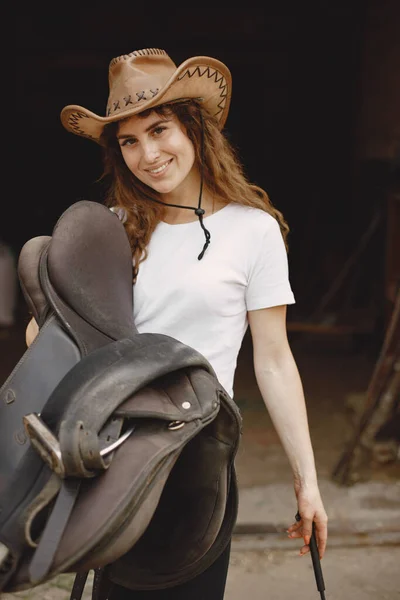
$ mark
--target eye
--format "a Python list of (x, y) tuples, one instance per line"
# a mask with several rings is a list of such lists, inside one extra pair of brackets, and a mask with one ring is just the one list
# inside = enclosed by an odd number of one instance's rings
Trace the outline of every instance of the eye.
[(122, 140), (120, 144), (121, 147), (128, 146), (130, 146), (136, 143), (136, 139), (134, 138), (127, 138), (123, 140)]
[(164, 131), (168, 128), (167, 127), (160, 125), (153, 130), (153, 132), (157, 137), (157, 135), (161, 135), (163, 131)]

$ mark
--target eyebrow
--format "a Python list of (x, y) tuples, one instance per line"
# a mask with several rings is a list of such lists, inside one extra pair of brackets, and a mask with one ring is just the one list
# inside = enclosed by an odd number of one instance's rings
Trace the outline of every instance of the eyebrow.
[[(161, 124), (171, 121), (171, 119), (161, 119), (157, 121), (148, 126), (145, 130), (146, 134), (147, 133)], [(117, 139), (124, 139), (128, 138), (135, 137), (135, 135), (127, 133), (128, 134), (119, 134), (117, 135)]]

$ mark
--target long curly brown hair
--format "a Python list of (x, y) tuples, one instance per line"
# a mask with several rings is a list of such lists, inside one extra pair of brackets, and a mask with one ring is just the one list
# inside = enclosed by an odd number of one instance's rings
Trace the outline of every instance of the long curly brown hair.
[[(197, 101), (192, 100), (161, 105), (142, 112), (137, 116), (145, 118), (153, 111), (162, 116), (176, 115), (185, 128), (186, 132), (194, 147), (196, 159), (200, 165), (203, 157), (203, 185), (214, 198), (218, 198), (220, 203), (225, 204), (232, 202), (261, 209), (270, 214), (278, 221), (286, 247), (289, 228), (281, 212), (274, 207), (268, 195), (262, 188), (249, 182), (236, 152), (227, 138), (218, 128), (216, 120), (205, 111)], [(149, 197), (160, 201), (159, 194), (136, 178), (126, 166), (116, 137), (119, 121), (105, 125), (101, 139), (104, 169), (101, 179), (108, 180), (108, 185), (105, 202), (108, 207), (123, 209), (126, 216), (125, 227), (132, 249), (134, 268), (134, 278), (136, 278), (140, 262), (146, 259), (148, 243), (155, 228), (165, 213), (165, 208), (156, 202), (149, 201)], [(204, 146), (202, 154), (202, 130), (204, 134)]]

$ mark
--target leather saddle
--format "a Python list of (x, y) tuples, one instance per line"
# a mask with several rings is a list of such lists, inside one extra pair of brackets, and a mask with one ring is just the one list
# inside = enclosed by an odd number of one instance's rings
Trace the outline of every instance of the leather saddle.
[(210, 364), (198, 351), (164, 334), (138, 333), (133, 320), (132, 258), (130, 245), (124, 227), (116, 215), (102, 204), (82, 200), (69, 207), (56, 222), (52, 235), (32, 238), (22, 248), (18, 263), (19, 282), (27, 304), (39, 325), (39, 333), (0, 389), (0, 592), (16, 592), (37, 586), (61, 573), (87, 574), (91, 570), (107, 572), (109, 579), (132, 589), (155, 589), (176, 586), (203, 572), (221, 553), (229, 542), (237, 516), (237, 487), (234, 464), (241, 431), (241, 416), (234, 402), (220, 384)]

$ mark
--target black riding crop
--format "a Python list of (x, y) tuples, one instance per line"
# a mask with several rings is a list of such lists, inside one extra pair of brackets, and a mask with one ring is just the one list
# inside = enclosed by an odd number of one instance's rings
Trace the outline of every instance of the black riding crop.
[[(325, 595), (325, 586), (323, 577), (318, 548), (316, 540), (315, 529), (315, 525), (313, 522), (312, 529), (312, 534), (310, 540), (310, 551), (313, 565), (317, 588), (320, 593), (321, 600), (326, 600)], [(298, 511), (295, 517), (297, 522), (302, 519)]]

